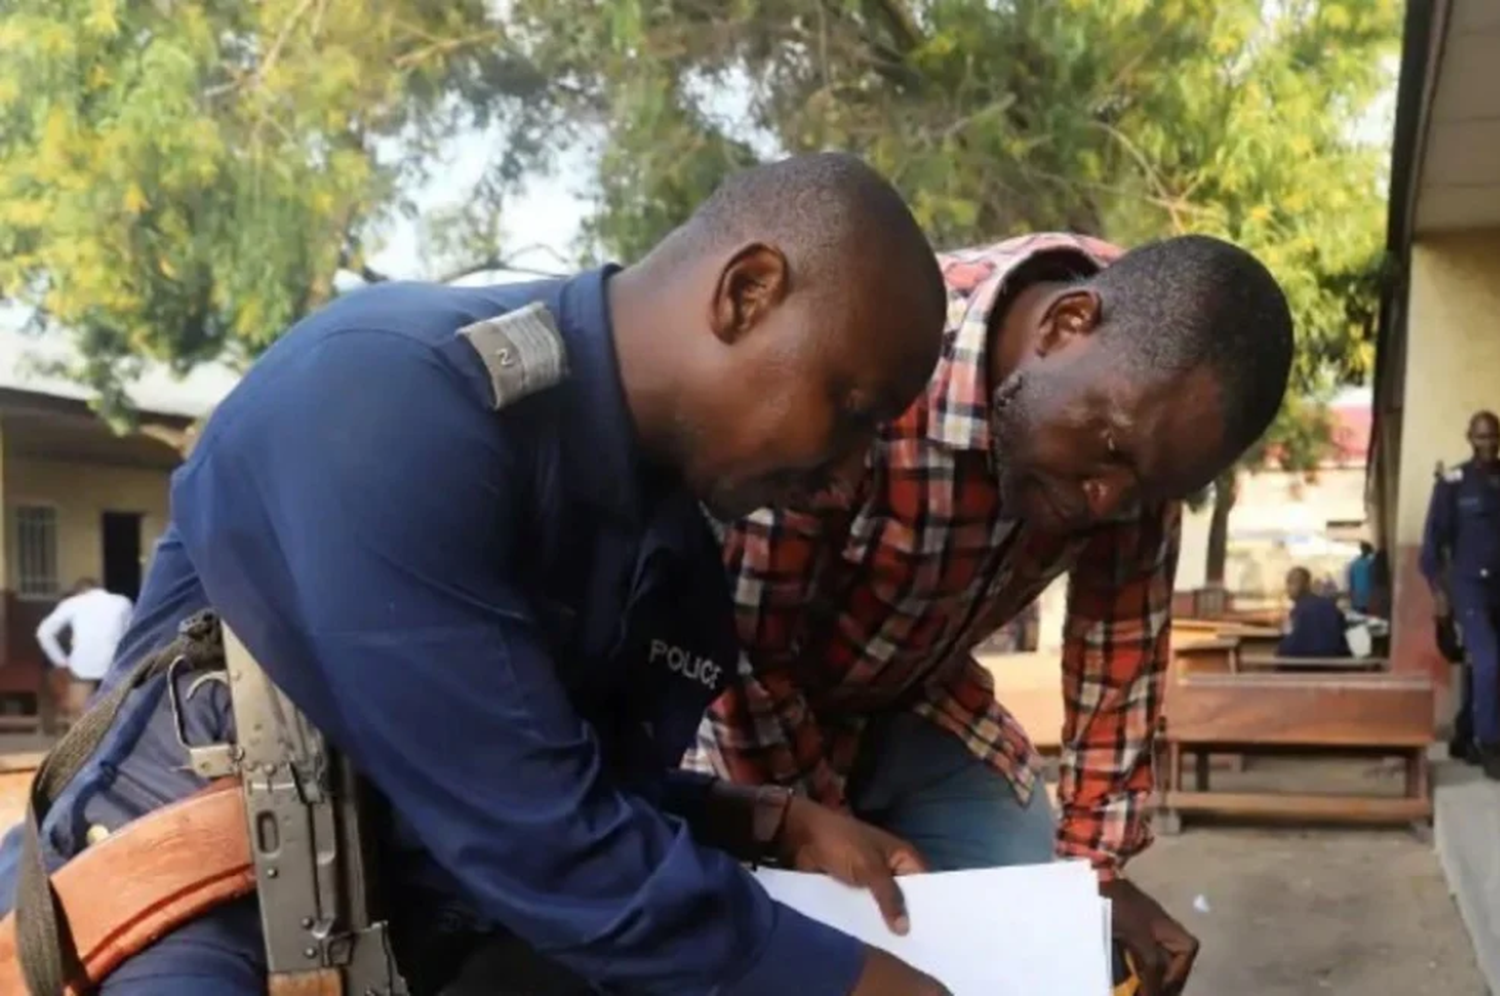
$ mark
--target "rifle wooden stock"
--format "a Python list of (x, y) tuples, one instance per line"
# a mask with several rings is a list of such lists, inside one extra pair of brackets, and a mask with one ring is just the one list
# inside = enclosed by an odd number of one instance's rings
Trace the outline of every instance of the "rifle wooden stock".
[(337, 969), (321, 969), (302, 973), (286, 973), (271, 976), (268, 983), (268, 996), (344, 996), (343, 978)]
[[(217, 780), (201, 792), (135, 820), (77, 855), (50, 877), (76, 945), (87, 978), (72, 980), (67, 996), (79, 996), (92, 990), (124, 961), (187, 922), (256, 889), (243, 796), (238, 778)], [(26, 989), (16, 948), (15, 920), (13, 913), (0, 920), (0, 993), (24, 993)]]

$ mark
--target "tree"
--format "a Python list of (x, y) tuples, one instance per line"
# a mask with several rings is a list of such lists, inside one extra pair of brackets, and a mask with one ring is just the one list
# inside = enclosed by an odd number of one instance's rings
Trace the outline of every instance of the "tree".
[[(1299, 349), (1288, 404), (1279, 421), (1241, 466), (1257, 467), (1269, 452), (1287, 466), (1307, 469), (1326, 451), (1327, 418), (1321, 402), (1337, 383), (1361, 380), (1369, 369), (1383, 223), (1383, 150), (1360, 143), (1355, 128), (1390, 80), (1401, 12), (1395, 0), (1293, 0), (1269, 6), (1258, 0), (841, 0), (716, 3), (705, 0), (518, 0), (513, 9), (531, 57), (594, 97), (593, 106), (567, 116), (604, 132), (598, 209), (588, 232), (602, 253), (632, 255), (664, 234), (721, 175), (755, 155), (836, 147), (860, 151), (898, 184), (939, 245), (969, 244), (1029, 230), (1063, 228), (1091, 232), (1127, 244), (1171, 234), (1202, 232), (1235, 240), (1264, 259), (1286, 289), (1298, 325)], [(1217, 530), (1209, 554), (1209, 579), (1221, 581), (1236, 467), (1215, 488)]]
[[(574, 142), (598, 143), (594, 207), (581, 253), (635, 258), (681, 219), (730, 170), (784, 153), (834, 147), (860, 152), (900, 186), (938, 245), (966, 245), (1035, 229), (1078, 229), (1128, 244), (1173, 233), (1204, 232), (1236, 240), (1266, 261), (1289, 293), (1301, 347), (1287, 409), (1261, 448), (1284, 461), (1315, 462), (1321, 397), (1367, 372), (1381, 237), (1383, 151), (1359, 143), (1354, 127), (1390, 80), (1400, 12), (1396, 0), (812, 0), (508, 0), (501, 18), (484, 1), (170, 0), (124, 5), (114, 0), (11, 0), (0, 19), (0, 296), (22, 300), (78, 336), (88, 362), (76, 374), (109, 391), (124, 359), (150, 355), (185, 367), (209, 355), (253, 356), (294, 318), (332, 295), (340, 269), (374, 280), (363, 247), (458, 135), (481, 136), (497, 148), (492, 170), (432, 228), (457, 273), (503, 259), (496, 221), (515, 182), (547, 171), (554, 150)], [(1233, 502), (1228, 478), (1215, 500)]]
[(76, 337), (84, 362), (70, 373), (100, 389), (106, 411), (123, 411), (119, 383), (146, 357), (183, 369), (208, 357), (251, 358), (299, 316), (330, 298), (340, 269), (378, 279), (365, 264), (362, 244), (377, 222), (402, 207), (403, 194), (435, 165), (435, 152), (461, 130), (488, 125), (495, 114), (509, 114), (513, 135), (493, 173), (512, 176), (538, 145), (544, 104), (524, 100), (545, 81), (509, 55), (503, 26), (489, 19), (485, 0), (391, 0), (373, 5), (353, 0), (159, 0), (127, 4), (116, 0), (11, 0), (0, 9), (0, 298), (31, 307), (34, 324), (55, 326)]

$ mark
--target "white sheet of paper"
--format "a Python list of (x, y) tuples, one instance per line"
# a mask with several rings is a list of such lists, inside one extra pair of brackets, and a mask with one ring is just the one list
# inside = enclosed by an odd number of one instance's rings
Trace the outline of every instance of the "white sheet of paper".
[(912, 929), (904, 938), (888, 931), (869, 892), (842, 885), (824, 876), (767, 869), (757, 870), (756, 875), (771, 896), (807, 915), (889, 951), (943, 982), (957, 996), (1108, 996), (1110, 990), (1109, 951), (1109, 903), (1098, 896), (1097, 878), (1085, 862), (1070, 862), (909, 876), (901, 878)]

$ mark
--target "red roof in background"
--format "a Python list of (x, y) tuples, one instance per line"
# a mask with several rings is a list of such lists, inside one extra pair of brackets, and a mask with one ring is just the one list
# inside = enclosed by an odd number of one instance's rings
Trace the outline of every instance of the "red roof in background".
[[(1372, 408), (1367, 398), (1334, 401), (1328, 408), (1331, 425), (1331, 433), (1334, 450), (1321, 461), (1322, 467), (1362, 467), (1366, 465), (1372, 429)], [(1266, 455), (1266, 467), (1277, 467), (1277, 451), (1273, 447)]]
[(1337, 451), (1325, 459), (1325, 463), (1347, 466), (1352, 465), (1362, 466), (1367, 462), (1372, 428), (1372, 407), (1367, 403), (1349, 403), (1332, 406), (1329, 411), (1332, 423), (1332, 438)]

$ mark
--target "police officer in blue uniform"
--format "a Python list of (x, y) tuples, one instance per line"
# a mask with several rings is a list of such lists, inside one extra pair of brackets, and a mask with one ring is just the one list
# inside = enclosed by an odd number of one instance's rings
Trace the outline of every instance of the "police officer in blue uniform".
[(1310, 572), (1304, 567), (1298, 566), (1289, 571), (1286, 580), (1286, 592), (1292, 603), (1287, 632), (1278, 645), (1277, 654), (1282, 657), (1305, 658), (1346, 658), (1352, 655), (1346, 635), (1347, 620), (1333, 599), (1313, 591)]
[(1465, 694), (1456, 724), (1455, 741), (1451, 746), (1455, 755), (1480, 762), (1487, 776), (1500, 781), (1500, 640), (1497, 636), (1497, 612), (1500, 608), (1500, 421), (1490, 411), (1480, 411), (1469, 421), (1468, 438), (1474, 457), (1438, 477), (1431, 499), (1420, 557), (1420, 567), (1431, 587), (1438, 617), (1455, 619), (1468, 655), (1472, 673), (1465, 677)]
[[(769, 835), (756, 831), (768, 799), (675, 769), (737, 657), (728, 594), (703, 506), (726, 518), (857, 475), (877, 424), (898, 414), (924, 386), (939, 353), (946, 299), (931, 249), (894, 189), (852, 157), (819, 154), (739, 173), (641, 263), (554, 281), (479, 289), (395, 283), (350, 294), (289, 330), (221, 404), (171, 486), (171, 524), (159, 545), (111, 681), (198, 611), (212, 606), (290, 698), (376, 789), (391, 814), (385, 831), (397, 957), (415, 992), (440, 992), (480, 939), (524, 950), (554, 968), (560, 991), (800, 996), (939, 994), (942, 986), (896, 959), (773, 902), (727, 848), (763, 842), (784, 859), (870, 887), (898, 930), (904, 918), (890, 875), (919, 861), (908, 845), (835, 812), (778, 796)], [(120, 825), (199, 789), (172, 721), (164, 678), (136, 690), (95, 755), (52, 806), (41, 835), (52, 868)], [(224, 996), (266, 992), (264, 951), (254, 899), (219, 908), (129, 959), (104, 982), (105, 996)], [(188, 744), (233, 740), (232, 713), (222, 684), (177, 685)], [(551, 983), (517, 982), (504, 962), (473, 991), (537, 995)], [(0, 907), (12, 903), (18, 849), (14, 832), (0, 855)]]

